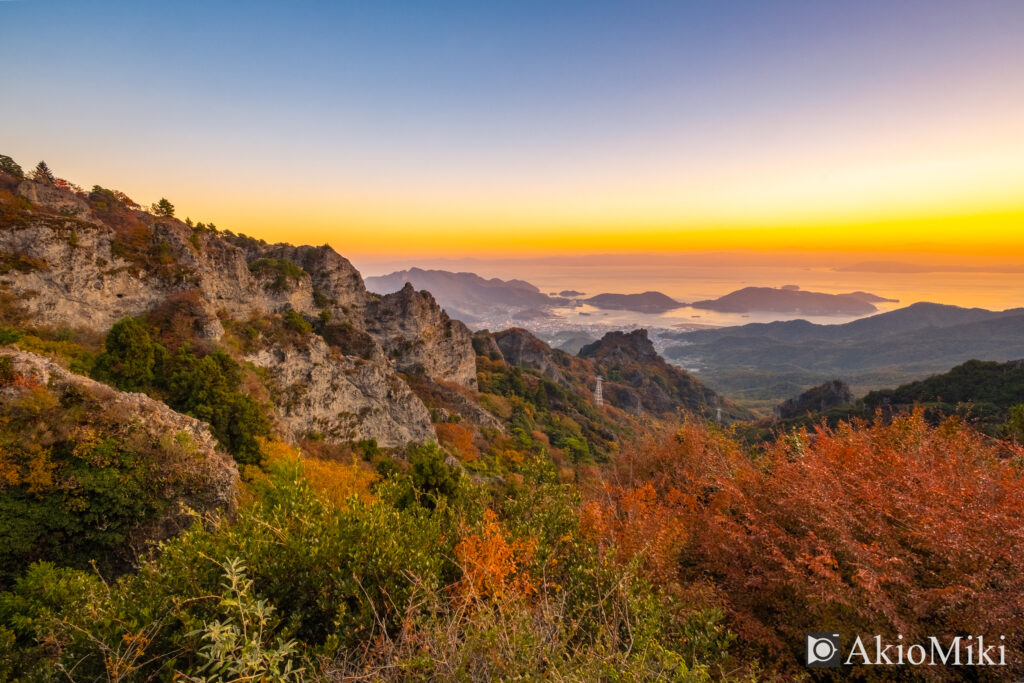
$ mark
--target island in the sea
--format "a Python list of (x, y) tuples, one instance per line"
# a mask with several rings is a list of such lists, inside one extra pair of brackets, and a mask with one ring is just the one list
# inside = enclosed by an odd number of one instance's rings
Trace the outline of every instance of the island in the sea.
[(862, 291), (838, 294), (832, 294), (800, 290), (793, 284), (781, 288), (763, 287), (748, 287), (740, 289), (713, 300), (702, 300), (689, 304), (694, 308), (730, 313), (770, 312), (781, 313), (793, 313), (816, 316), (848, 315), (853, 316), (866, 315), (877, 311), (876, 303), (897, 301)]
[(582, 300), (582, 302), (600, 309), (611, 310), (625, 310), (646, 313), (662, 313), (687, 305), (669, 297), (661, 292), (653, 291), (648, 291), (643, 293), (629, 294), (603, 293), (587, 299)]

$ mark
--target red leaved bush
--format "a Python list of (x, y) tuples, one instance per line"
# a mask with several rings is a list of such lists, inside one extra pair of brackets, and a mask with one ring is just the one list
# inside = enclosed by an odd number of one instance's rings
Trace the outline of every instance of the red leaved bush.
[[(653, 579), (684, 587), (709, 581), (749, 653), (777, 671), (801, 671), (805, 632), (834, 630), (848, 634), (904, 636), (904, 643), (981, 634), (994, 641), (1005, 634), (1007, 653), (1024, 651), (1024, 476), (1019, 467), (1024, 453), (993, 444), (957, 420), (930, 427), (919, 412), (882, 425), (849, 424), (781, 437), (763, 456), (751, 458), (721, 432), (692, 423), (679, 430), (673, 443), (636, 450), (620, 459), (613, 480), (585, 511), (592, 530), (622, 548), (642, 550)], [(936, 677), (950, 673), (938, 667), (925, 673)]]

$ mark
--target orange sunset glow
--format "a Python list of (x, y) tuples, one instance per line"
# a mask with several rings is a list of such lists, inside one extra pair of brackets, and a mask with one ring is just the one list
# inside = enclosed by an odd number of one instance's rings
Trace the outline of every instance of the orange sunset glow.
[[(574, 253), (715, 250), (903, 251), (910, 260), (945, 253), (1005, 263), (1024, 250), (1024, 97), (1019, 15), (1009, 3), (971, 12), (955, 3), (937, 3), (918, 12), (887, 6), (856, 12), (832, 8), (760, 10), (738, 22), (712, 9), (641, 12), (612, 19), (612, 8), (564, 9), (547, 18), (568, 31), (551, 33), (496, 11), (452, 15), (455, 27), (439, 17), (348, 17), (366, 31), (349, 33), (331, 60), (299, 61), (309, 36), (301, 15), (282, 20), (283, 57), (234, 36), (221, 46), (217, 27), (239, 17), (218, 12), (204, 18), (195, 49), (171, 58), (137, 45), (108, 41), (90, 57), (94, 66), (137, 84), (131, 101), (114, 109), (79, 78), (89, 65), (64, 58), (77, 46), (75, 9), (55, 22), (56, 47), (9, 82), (10, 100), (47, 98), (40, 85), (45, 79), (66, 105), (6, 111), (9, 152), (17, 158), (45, 157), (69, 181), (115, 186), (145, 204), (168, 195), (183, 215), (264, 239), (330, 244), (355, 260)], [(22, 38), (2, 28), (1, 64), (12, 64)], [(118, 31), (155, 18), (139, 11), (95, 31)], [(38, 3), (6, 3), (7, 14), (42, 12)], [(244, 55), (245, 73), (221, 71)], [(491, 31), (498, 24), (515, 28), (498, 40)], [(139, 65), (119, 59), (128, 52), (143, 55)], [(717, 25), (714, 42), (696, 27)], [(186, 81), (179, 73), (193, 62), (200, 65)]]

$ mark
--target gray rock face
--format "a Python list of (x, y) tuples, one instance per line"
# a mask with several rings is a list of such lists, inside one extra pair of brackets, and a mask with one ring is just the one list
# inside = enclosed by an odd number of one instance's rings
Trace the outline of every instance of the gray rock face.
[(0, 280), (34, 319), (56, 325), (83, 327), (99, 331), (108, 328), (117, 320), (128, 315), (134, 315), (153, 307), (166, 297), (167, 291), (148, 282), (128, 268), (127, 262), (112, 254), (110, 234), (105, 227), (79, 221), (42, 216), (26, 225), (4, 227), (0, 234), (0, 253), (34, 260), (34, 269), (5, 273)]
[(31, 324), (75, 327), (103, 333), (123, 317), (140, 315), (191, 291), (198, 335), (219, 340), (224, 333), (221, 317), (242, 320), (294, 310), (311, 321), (326, 310), (331, 320), (320, 328), (327, 342), (311, 342), (309, 351), (277, 360), (273, 348), (251, 360), (271, 371), (282, 388), (309, 381), (308, 396), (278, 410), (283, 424), (294, 435), (315, 431), (341, 438), (376, 438), (379, 443), (397, 445), (434, 438), (426, 409), (395, 372), (418, 373), (471, 388), (476, 386), (475, 357), (468, 328), (445, 315), (429, 293), (407, 289), (384, 297), (368, 295), (359, 272), (332, 248), (269, 244), (192, 228), (181, 221), (120, 207), (112, 214), (91, 215), (88, 204), (69, 191), (28, 180), (18, 186), (19, 193), (33, 203), (34, 210), (0, 225), (0, 291), (11, 293)]
[[(103, 406), (107, 415), (121, 416), (122, 424), (107, 426), (138, 438), (144, 438), (157, 443), (178, 435), (187, 435), (188, 447), (162, 449), (166, 459), (152, 462), (150, 466), (158, 472), (153, 479), (161, 479), (167, 483), (158, 495), (179, 505), (170, 505), (162, 516), (135, 530), (130, 544), (141, 547), (144, 540), (168, 538), (190, 525), (194, 521), (188, 510), (200, 513), (232, 514), (235, 510), (239, 476), (234, 459), (219, 449), (206, 423), (174, 411), (162, 403), (143, 394), (121, 392), (109, 386), (70, 372), (53, 361), (38, 355), (8, 347), (0, 349), (0, 356), (10, 356), (14, 373), (25, 378), (33, 378), (37, 384), (60, 398), (73, 391), (77, 396), (88, 396)], [(0, 401), (11, 401), (27, 390), (24, 386), (7, 385), (0, 388)]]
[(17, 194), (37, 206), (43, 207), (64, 216), (78, 218), (84, 220), (95, 220), (87, 203), (70, 190), (57, 187), (53, 184), (24, 180), (17, 186)]
[(431, 378), (454, 382), (463, 386), (476, 388), (476, 362), (469, 330), (463, 323), (451, 319), (440, 308), (428, 291), (417, 292), (410, 283), (399, 291), (368, 302), (365, 316), (367, 332), (378, 342), (400, 371), (414, 373), (422, 372)]
[(648, 337), (647, 329), (638, 329), (628, 333), (619, 331), (606, 333), (602, 339), (582, 347), (578, 355), (582, 358), (592, 358), (602, 363), (611, 364), (621, 364), (634, 362), (645, 363), (663, 363), (662, 358), (658, 355)]
[(509, 364), (528, 368), (538, 371), (562, 386), (569, 386), (568, 382), (555, 362), (550, 347), (526, 330), (519, 328), (512, 328), (494, 333), (493, 338), (505, 359)]
[(435, 437), (429, 413), (423, 403), (390, 368), (361, 359), (339, 354), (318, 337), (312, 335), (301, 345), (264, 349), (245, 358), (268, 371), (278, 390), (273, 403), (275, 413), (282, 426), (294, 439), (316, 432), (337, 441), (375, 440), (383, 447), (397, 447), (413, 442), (421, 443)]
[(488, 358), (493, 361), (499, 361), (504, 360), (504, 356), (496, 342), (493, 334), (486, 330), (474, 332), (472, 338), (474, 349), (477, 354)]
[(310, 274), (311, 283), (314, 288), (329, 299), (329, 304), (325, 308), (339, 312), (337, 309), (343, 307), (354, 307), (360, 309), (366, 305), (366, 291), (361, 275), (350, 262), (326, 245), (317, 247), (274, 244), (261, 251), (265, 257), (288, 259)]

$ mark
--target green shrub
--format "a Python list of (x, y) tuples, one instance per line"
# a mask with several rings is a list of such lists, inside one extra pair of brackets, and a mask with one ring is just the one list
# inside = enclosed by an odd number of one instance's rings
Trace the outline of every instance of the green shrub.
[(283, 317), (286, 328), (301, 334), (307, 334), (311, 333), (313, 328), (311, 323), (306, 320), (300, 313), (290, 309), (284, 313)]
[(148, 327), (140, 318), (126, 318), (114, 324), (106, 338), (105, 351), (97, 359), (93, 377), (112, 384), (125, 391), (144, 391), (153, 385), (155, 378), (155, 366), (160, 353), (158, 344), (151, 339)]
[(167, 392), (168, 403), (174, 408), (209, 423), (214, 437), (241, 463), (259, 463), (260, 451), (257, 437), (269, 434), (269, 423), (256, 401), (240, 390), (242, 376), (240, 367), (226, 352), (218, 351), (200, 358), (193, 354), (190, 348), (185, 346), (168, 362), (168, 369), (161, 381)]
[(267, 285), (268, 289), (275, 292), (281, 292), (287, 290), (291, 283), (298, 283), (306, 273), (303, 269), (288, 259), (282, 258), (264, 258), (256, 260), (249, 264), (250, 271), (258, 276), (274, 278)]
[(271, 426), (259, 404), (241, 390), (243, 368), (226, 353), (219, 350), (203, 356), (198, 355), (185, 343), (173, 356), (160, 344), (152, 340), (149, 328), (140, 319), (128, 318), (115, 324), (107, 338), (106, 351), (97, 358), (93, 376), (126, 391), (144, 391), (165, 399), (172, 408), (209, 423), (214, 438), (241, 463), (257, 463), (261, 457), (257, 437), (269, 434)]
[(24, 173), (22, 168), (11, 157), (4, 155), (0, 155), (0, 172), (6, 173), (19, 180), (24, 179)]

